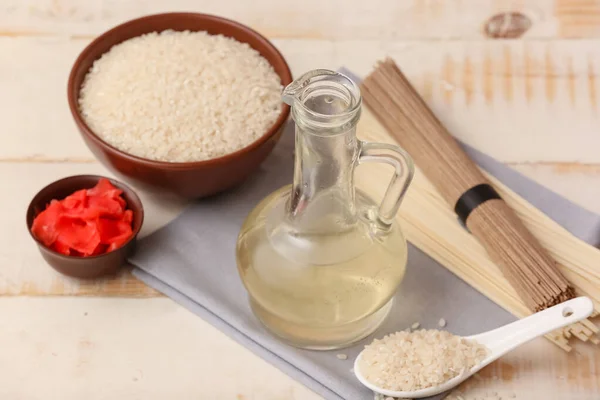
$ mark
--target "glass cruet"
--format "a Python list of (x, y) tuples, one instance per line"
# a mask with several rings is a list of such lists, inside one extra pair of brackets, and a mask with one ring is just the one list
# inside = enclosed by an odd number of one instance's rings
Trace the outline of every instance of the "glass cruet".
[[(383, 322), (391, 307), (395, 293), (404, 275), (408, 245), (394, 217), (413, 176), (413, 162), (403, 150), (394, 145), (362, 142), (356, 138), (356, 128), (361, 112), (361, 97), (359, 87), (345, 75), (329, 70), (318, 69), (308, 72), (287, 86), (283, 92), (283, 101), (290, 105), (295, 123), (295, 164), (292, 184), (279, 189), (262, 200), (247, 217), (240, 231), (236, 250), (238, 270), (249, 295), (251, 309), (268, 330), (288, 343), (303, 348), (326, 350), (347, 346), (371, 333)], [(393, 176), (382, 201), (378, 204), (354, 186), (354, 171), (356, 166), (368, 162), (384, 163), (393, 166)]]

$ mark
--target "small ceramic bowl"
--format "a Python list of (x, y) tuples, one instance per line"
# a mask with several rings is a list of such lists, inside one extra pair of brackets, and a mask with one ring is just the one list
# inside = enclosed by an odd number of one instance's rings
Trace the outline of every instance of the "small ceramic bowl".
[(145, 189), (168, 191), (187, 198), (200, 198), (222, 192), (239, 184), (252, 174), (270, 153), (281, 136), (284, 125), (290, 113), (290, 106), (282, 104), (280, 115), (272, 126), (259, 139), (247, 146), (233, 153), (221, 157), (203, 161), (175, 163), (150, 160), (128, 154), (110, 145), (93, 132), (84, 120), (80, 112), (78, 102), (81, 85), (92, 64), (113, 46), (133, 37), (152, 32), (161, 32), (169, 29), (179, 31), (205, 31), (211, 34), (221, 34), (247, 44), (256, 50), (271, 64), (285, 86), (291, 83), (292, 77), (288, 64), (279, 51), (263, 36), (246, 26), (224, 18), (205, 14), (193, 13), (167, 13), (148, 16), (129, 21), (106, 32), (90, 43), (82, 52), (73, 65), (68, 82), (68, 101), (71, 113), (86, 144), (99, 161), (125, 180), (134, 181), (137, 186), (144, 185)]
[(28, 207), (26, 217), (27, 228), (33, 238), (36, 242), (43, 257), (49, 265), (62, 274), (77, 278), (88, 279), (115, 274), (133, 252), (136, 244), (137, 236), (143, 223), (144, 215), (143, 207), (139, 198), (131, 188), (113, 179), (107, 178), (113, 185), (123, 191), (122, 195), (127, 204), (127, 209), (131, 209), (133, 213), (133, 219), (132, 226), (133, 234), (130, 240), (121, 247), (110, 252), (95, 256), (86, 257), (68, 256), (57, 252), (47, 247), (32, 234), (31, 229), (35, 217), (54, 199), (63, 199), (78, 190), (93, 188), (102, 177), (93, 175), (80, 175), (67, 177), (54, 182), (44, 188), (34, 196)]

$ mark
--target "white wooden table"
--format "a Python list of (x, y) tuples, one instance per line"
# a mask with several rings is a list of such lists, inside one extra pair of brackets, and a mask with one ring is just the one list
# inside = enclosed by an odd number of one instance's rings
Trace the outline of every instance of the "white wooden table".
[[(317, 67), (337, 68), (343, 65), (364, 76), (376, 60), (386, 55), (394, 57), (443, 121), (460, 138), (593, 211), (600, 212), (600, 39), (600, 0), (497, 1), (493, 0), (369, 0), (238, 1), (230, 0), (95, 0), (3, 0), (0, 4), (0, 180), (2, 187), (0, 250), (0, 399), (256, 399), (315, 399), (319, 397), (182, 308), (142, 286), (127, 275), (115, 281), (86, 284), (63, 279), (46, 266), (29, 237), (24, 224), (25, 207), (33, 194), (51, 180), (78, 173), (107, 173), (80, 141), (66, 104), (66, 78), (76, 55), (94, 36), (123, 21), (149, 13), (169, 11), (196, 11), (218, 14), (248, 24), (272, 39), (289, 61), (295, 75)], [(514, 393), (518, 399), (600, 399), (600, 357), (595, 349), (568, 355), (539, 339), (494, 364), (463, 389), (465, 400), (494, 392), (504, 399)], [(151, 197), (142, 193), (149, 218), (143, 230), (146, 234), (172, 219), (185, 205), (179, 199)], [(502, 18), (487, 30), (505, 35), (531, 26), (517, 39), (492, 39), (484, 33), (487, 20), (504, 12), (520, 12), (526, 17), (521, 20)]]

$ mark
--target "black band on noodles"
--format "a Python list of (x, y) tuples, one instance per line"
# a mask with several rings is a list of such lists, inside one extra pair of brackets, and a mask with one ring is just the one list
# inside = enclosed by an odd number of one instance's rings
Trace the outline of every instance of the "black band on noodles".
[(460, 198), (457, 201), (454, 209), (460, 220), (465, 226), (468, 217), (473, 210), (486, 201), (494, 199), (501, 199), (501, 197), (493, 187), (488, 184), (480, 184), (471, 188), (462, 194)]

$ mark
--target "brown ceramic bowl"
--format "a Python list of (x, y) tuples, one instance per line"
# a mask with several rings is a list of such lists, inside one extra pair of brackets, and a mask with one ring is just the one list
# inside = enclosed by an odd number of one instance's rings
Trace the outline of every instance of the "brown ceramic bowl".
[(143, 223), (144, 213), (142, 203), (134, 191), (127, 186), (115, 180), (108, 178), (113, 185), (123, 191), (123, 196), (127, 204), (127, 208), (133, 210), (133, 236), (125, 245), (113, 251), (96, 256), (86, 257), (68, 256), (57, 252), (47, 247), (30, 232), (35, 217), (54, 199), (63, 199), (78, 190), (94, 187), (101, 177), (93, 175), (79, 175), (61, 179), (52, 183), (44, 188), (34, 196), (28, 207), (26, 217), (27, 228), (33, 238), (36, 242), (43, 257), (54, 269), (63, 274), (71, 277), (87, 279), (114, 274), (123, 266), (128, 256), (132, 254), (136, 244), (137, 236)]
[(116, 27), (101, 35), (83, 50), (73, 65), (68, 82), (68, 102), (73, 117), (88, 147), (100, 161), (118, 175), (150, 188), (166, 190), (188, 198), (197, 198), (215, 194), (230, 188), (240, 183), (254, 172), (272, 150), (279, 139), (290, 111), (289, 106), (283, 104), (281, 113), (272, 127), (259, 139), (243, 149), (221, 157), (204, 161), (176, 163), (156, 161), (142, 158), (125, 153), (110, 145), (94, 134), (84, 121), (80, 113), (78, 102), (80, 87), (92, 63), (114, 45), (129, 39), (146, 33), (170, 29), (175, 30), (206, 31), (211, 34), (222, 34), (248, 44), (269, 61), (285, 86), (292, 82), (290, 69), (280, 52), (265, 38), (253, 30), (236, 22), (211, 15), (192, 13), (168, 13), (148, 16), (130, 21)]

